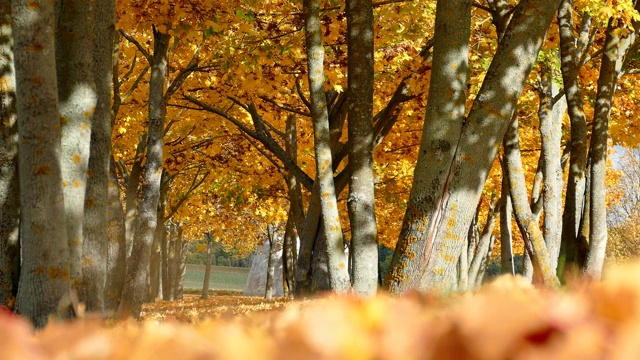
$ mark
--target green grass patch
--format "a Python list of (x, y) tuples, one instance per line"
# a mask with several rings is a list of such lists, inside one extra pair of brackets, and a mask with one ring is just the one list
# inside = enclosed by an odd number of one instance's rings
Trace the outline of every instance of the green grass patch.
[[(211, 272), (209, 286), (211, 290), (228, 290), (241, 291), (243, 290), (248, 277), (249, 269), (245, 268), (241, 268), (219, 267), (213, 266)], [(203, 285), (204, 279), (205, 266), (201, 265), (188, 265), (186, 270), (184, 284), (185, 290), (201, 290)]]

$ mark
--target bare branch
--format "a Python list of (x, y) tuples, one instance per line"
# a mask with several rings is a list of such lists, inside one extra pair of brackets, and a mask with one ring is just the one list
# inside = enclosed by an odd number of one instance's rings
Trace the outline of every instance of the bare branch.
[(152, 60), (151, 56), (147, 50), (143, 48), (141, 44), (134, 38), (130, 35), (125, 32), (124, 30), (120, 29), (119, 31), (122, 35), (123, 37), (136, 46), (136, 47), (145, 57), (150, 64)]

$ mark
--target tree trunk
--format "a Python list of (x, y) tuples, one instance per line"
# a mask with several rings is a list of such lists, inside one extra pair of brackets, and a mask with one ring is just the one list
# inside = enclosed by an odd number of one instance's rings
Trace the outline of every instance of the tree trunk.
[[(175, 270), (173, 278), (171, 282), (174, 290), (173, 299), (176, 300), (183, 300), (183, 296), (184, 278), (186, 270), (186, 258), (187, 242), (183, 238), (183, 229), (179, 224), (176, 232), (175, 251), (175, 257), (174, 255), (175, 264), (174, 268)], [(229, 260), (229, 266), (231, 265)]]
[[(285, 276), (289, 295), (296, 293), (296, 285), (295, 276), (297, 269), (297, 259), (298, 253), (297, 249), (300, 236), (304, 230), (305, 222), (305, 217), (301, 185), (293, 174), (287, 173), (286, 179), (288, 188), (290, 203), (290, 207), (285, 234), (283, 257), (283, 263), (286, 274)], [(285, 137), (285, 149), (287, 154), (296, 165), (297, 163), (297, 129), (296, 118), (293, 114), (287, 117)]]
[(89, 171), (85, 200), (85, 213), (83, 227), (83, 266), (82, 273), (83, 279), (79, 298), (84, 300), (88, 311), (101, 312), (105, 311), (105, 292), (109, 236), (109, 181), (111, 150), (111, 94), (112, 72), (112, 56), (115, 25), (115, 4), (113, 0), (95, 2), (94, 18), (95, 26), (93, 65), (94, 82), (96, 87), (97, 103), (92, 124), (90, 156), (88, 165)]
[(487, 267), (489, 263), (495, 242), (495, 235), (490, 235), (489, 243), (487, 251), (482, 259), (478, 273), (476, 276), (475, 288), (479, 288), (483, 283), (486, 272)]
[(500, 205), (500, 235), (501, 257), (501, 273), (514, 275), (516, 274), (515, 267), (513, 250), (512, 221), (512, 207), (510, 194), (509, 181), (506, 175), (506, 164), (502, 160), (502, 189), (501, 191), (502, 201)]
[(133, 236), (137, 218), (138, 198), (138, 193), (140, 182), (140, 178), (142, 174), (143, 168), (142, 164), (147, 147), (148, 137), (148, 133), (143, 133), (140, 137), (137, 147), (132, 168), (128, 175), (125, 191), (125, 227), (127, 247), (127, 256), (128, 258), (131, 254), (133, 243)]
[(116, 174), (114, 158), (112, 156), (110, 161), (109, 184), (109, 223), (108, 227), (109, 235), (109, 240), (107, 252), (107, 277), (105, 290), (106, 292), (106, 310), (111, 314), (115, 314), (120, 302), (126, 274), (126, 254), (127, 256), (126, 236), (124, 224), (124, 215), (118, 182)]
[(203, 286), (201, 295), (201, 299), (206, 300), (208, 299), (209, 290), (210, 282), (211, 266), (213, 246), (214, 238), (212, 234), (209, 231), (205, 236), (207, 240), (206, 261), (205, 266), (205, 270)]
[[(460, 138), (465, 111), (465, 103), (467, 87), (468, 57), (468, 45), (470, 33), (470, 25), (471, 3), (465, 0), (438, 0), (436, 10), (433, 65), (431, 73), (429, 95), (425, 117), (424, 127), (409, 201), (398, 243), (396, 247), (388, 277), (390, 292), (398, 294), (415, 287), (420, 287), (420, 281), (424, 270), (431, 256), (433, 244), (440, 235), (437, 228), (441, 219), (442, 206), (446, 204), (448, 196), (440, 193), (448, 188), (452, 175), (447, 169), (453, 161)], [(459, 251), (454, 258), (456, 262), (459, 257)], [(471, 217), (464, 234), (468, 231)]]
[(528, 203), (526, 185), (520, 152), (518, 134), (518, 119), (515, 115), (510, 125), (504, 138), (504, 149), (510, 188), (511, 199), (513, 203), (515, 218), (525, 242), (525, 247), (531, 258), (534, 270), (534, 279), (537, 275), (539, 279), (545, 286), (554, 286), (558, 285), (558, 280), (550, 264), (549, 256), (543, 236), (538, 224), (537, 218), (532, 212)]
[(292, 209), (290, 208), (284, 236), (282, 261), (283, 261), (284, 282), (286, 286), (287, 296), (293, 295), (295, 291), (294, 287), (295, 285), (295, 265), (296, 251), (297, 237), (295, 231), (294, 217)]
[[(569, 248), (568, 251), (575, 255), (575, 261), (572, 267), (565, 267), (563, 274), (559, 274), (560, 277), (568, 273), (580, 274), (586, 265), (586, 260), (589, 252), (590, 244), (589, 246), (590, 220), (590, 196), (584, 196), (584, 202), (583, 211), (579, 228), (577, 241), (575, 242), (574, 247)], [(590, 194), (591, 189), (590, 160), (588, 160), (586, 166), (587, 170), (585, 180), (585, 193)], [(560, 278), (564, 280), (564, 277)]]
[(626, 28), (612, 25), (614, 20), (610, 20), (607, 30), (598, 83), (598, 87), (589, 155), (591, 164), (590, 168), (591, 182), (590, 190), (589, 251), (586, 261), (585, 273), (591, 278), (600, 279), (604, 262), (607, 240), (606, 207), (606, 166), (609, 118), (614, 95), (618, 80), (622, 70), (624, 59), (628, 50), (635, 40), (635, 34), (632, 29), (627, 36), (623, 37), (620, 31)]
[(458, 264), (458, 276), (457, 291), (466, 291), (468, 287), (469, 281), (469, 263), (468, 252), (464, 250), (469, 248), (469, 236), (465, 240), (465, 244), (461, 253)]
[[(561, 247), (559, 256), (557, 273), (562, 274), (566, 266), (575, 263), (575, 252), (568, 249), (575, 249), (585, 193), (585, 167), (587, 156), (587, 125), (583, 107), (582, 96), (578, 81), (582, 50), (585, 43), (578, 42), (574, 33), (572, 4), (574, 0), (563, 0), (558, 10), (558, 17), (560, 41), (561, 70), (571, 126), (571, 133), (569, 146), (570, 150), (570, 161), (562, 223)], [(583, 32), (578, 39), (587, 38), (590, 26), (590, 19), (587, 15), (583, 20)]]
[(543, 234), (550, 258), (550, 264), (552, 271), (556, 272), (561, 243), (562, 221), (561, 223), (562, 209), (563, 172), (561, 165), (562, 152), (561, 148), (562, 128), (562, 121), (566, 108), (566, 100), (562, 99), (555, 104), (553, 103), (554, 89), (552, 71), (548, 66), (542, 65), (542, 77), (538, 115), (539, 115), (543, 165), (543, 177), (544, 181), (543, 190), (544, 223)]
[[(421, 142), (420, 155), (442, 160), (433, 164), (424, 177), (419, 176), (418, 168), (424, 165), (419, 160), (413, 180), (420, 183), (412, 189), (399, 244), (391, 272), (391, 290), (396, 293), (403, 292), (413, 285), (424, 291), (435, 289), (448, 290), (454, 285), (456, 266), (475, 208), (469, 205), (478, 203), (487, 177), (516, 106), (519, 97), (545, 37), (547, 29), (560, 1), (523, 0), (515, 7), (510, 24), (502, 39), (463, 127), (459, 142)], [(430, 95), (429, 99), (441, 99), (440, 104), (447, 99), (459, 99), (448, 107), (459, 109), (457, 118), (461, 119), (464, 114), (465, 87), (460, 86), (460, 80), (466, 72), (459, 73), (462, 64), (466, 64), (468, 36), (457, 40), (450, 39), (441, 50), (434, 48), (434, 58), (431, 82), (437, 73), (457, 69), (444, 84), (445, 92), (443, 96)], [(447, 13), (447, 19), (456, 14), (460, 25), (447, 27), (445, 33), (436, 25), (436, 42), (441, 34), (451, 33), (460, 26), (469, 27), (467, 1)], [(427, 116), (430, 120), (422, 135), (440, 131), (451, 118), (444, 116), (435, 118)], [(457, 59), (457, 63), (452, 64), (445, 70), (436, 58), (440, 50), (447, 59)], [(416, 201), (417, 195), (435, 187), (433, 196)], [(454, 96), (450, 84), (454, 84), (460, 96)], [(454, 50), (458, 57), (450, 55)], [(433, 183), (430, 179), (442, 179)], [(421, 281), (415, 283), (417, 276)], [(418, 244), (411, 247), (407, 244)]]
[(166, 284), (166, 292), (164, 288), (163, 289), (163, 299), (169, 301), (173, 301), (175, 292), (176, 292), (175, 287), (175, 274), (177, 273), (176, 266), (177, 268), (176, 254), (177, 232), (177, 225), (172, 222), (169, 226), (169, 238), (167, 242), (167, 276), (166, 283), (163, 278), (163, 286)]
[[(170, 273), (170, 266), (169, 255), (170, 249), (171, 231), (171, 226), (167, 224), (163, 226), (163, 236), (161, 239), (160, 247), (161, 253), (161, 276), (162, 298), (164, 300), (168, 300), (172, 292), (170, 283), (171, 279)], [(166, 236), (168, 232), (170, 233), (169, 237)], [(214, 263), (216, 261), (214, 255)]]
[(11, 25), (11, 0), (0, 0), (0, 159), (0, 304), (10, 308), (14, 308), (18, 287), (18, 282), (20, 274), (20, 244), (19, 237), (20, 215), (18, 164), (18, 128), (16, 114), (16, 83), (13, 59), (13, 39)]
[(79, 291), (80, 296), (84, 295), (82, 281), (82, 270), (86, 263), (83, 257), (83, 224), (88, 167), (93, 116), (97, 105), (97, 95), (94, 77), (94, 40), (95, 22), (93, 2), (76, 0), (55, 0), (58, 19), (55, 41), (56, 67), (59, 97), (60, 123), (62, 131), (62, 142), (61, 165), (64, 189), (64, 197), (67, 233), (70, 251), (71, 286)]
[(324, 91), (324, 52), (319, 12), (319, 0), (304, 0), (305, 34), (307, 50), (307, 61), (309, 80), (310, 98), (314, 132), (314, 145), (316, 157), (316, 181), (319, 185), (320, 201), (320, 207), (324, 224), (329, 276), (332, 290), (338, 293), (343, 293), (349, 290), (350, 284), (343, 246), (342, 229), (339, 216), (333, 176), (333, 166), (330, 143), (329, 120), (326, 99)]
[(277, 249), (278, 245), (275, 236), (276, 236), (275, 229), (273, 225), (269, 224), (267, 228), (267, 237), (269, 244), (269, 252), (267, 266), (267, 273), (265, 289), (265, 299), (273, 299), (273, 287), (275, 268), (275, 258), (277, 253)]
[(481, 268), (487, 257), (490, 253), (493, 229), (498, 218), (500, 209), (501, 203), (497, 207), (495, 202), (489, 206), (489, 211), (487, 220), (482, 232), (476, 251), (472, 259), (469, 270), (469, 279), (468, 283), (476, 286), (481, 273)]
[[(56, 79), (54, 35), (56, 28), (53, 3), (47, 0), (13, 0), (12, 6), (14, 46), (17, 92), (16, 100), (19, 134), (19, 160), (21, 217), (20, 232), (23, 259), (15, 311), (30, 319), (38, 327), (43, 327), (51, 314), (56, 312), (60, 299), (69, 292), (69, 250), (66, 231), (61, 169), (60, 116), (58, 109), (58, 92)], [(52, 214), (61, 214), (55, 221), (51, 221)]]
[(170, 35), (162, 33), (154, 28), (154, 52), (152, 60), (151, 78), (149, 88), (149, 129), (146, 162), (144, 168), (144, 180), (142, 184), (142, 196), (138, 209), (138, 217), (131, 256), (127, 264), (127, 278), (125, 282), (122, 299), (118, 311), (119, 318), (135, 317), (139, 318), (141, 306), (145, 298), (145, 291), (148, 287), (147, 282), (149, 270), (149, 260), (153, 239), (154, 231), (158, 223), (157, 214), (157, 209), (160, 191), (163, 155), (163, 145), (164, 123), (166, 112), (166, 105), (163, 99), (168, 60), (168, 50)]
[(347, 0), (348, 46), (348, 112), (349, 161), (350, 165), (350, 179), (348, 207), (351, 230), (351, 246), (353, 261), (353, 288), (359, 296), (372, 296), (377, 292), (378, 256), (377, 229), (376, 225), (374, 187), (373, 156), (373, 143), (374, 139), (373, 126), (373, 53), (374, 49), (373, 14), (372, 0)]
[(147, 301), (152, 302), (159, 296), (161, 279), (160, 278), (161, 274), (162, 251), (161, 246), (165, 232), (164, 222), (167, 199), (168, 188), (169, 184), (167, 171), (162, 170), (160, 196), (158, 202), (157, 215), (157, 224), (154, 230), (153, 241), (150, 258), (149, 286), (150, 285)]
[(321, 211), (320, 206), (319, 183), (315, 181), (311, 193), (303, 230), (300, 234), (300, 247), (297, 260), (296, 277), (296, 283), (295, 288), (298, 295), (306, 294), (311, 292), (312, 266), (312, 260), (316, 239), (318, 236), (319, 220)]
[(324, 292), (332, 290), (331, 287), (326, 248), (326, 242), (322, 240), (324, 237), (324, 223), (321, 221), (319, 225), (318, 234), (314, 243), (313, 256), (311, 264), (311, 286), (310, 290), (315, 293), (320, 292)]

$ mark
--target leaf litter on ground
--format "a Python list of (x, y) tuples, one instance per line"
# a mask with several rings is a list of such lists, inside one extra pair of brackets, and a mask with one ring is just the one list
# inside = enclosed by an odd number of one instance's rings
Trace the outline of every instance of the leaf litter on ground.
[(208, 300), (200, 300), (198, 295), (188, 295), (180, 302), (157, 301), (146, 305), (143, 320), (112, 323), (90, 317), (69, 322), (54, 322), (37, 332), (21, 317), (0, 312), (0, 359), (342, 359), (636, 359), (640, 358), (640, 263), (610, 269), (604, 282), (576, 281), (562, 289), (538, 289), (515, 277), (501, 277), (474, 293), (443, 296), (411, 294), (397, 298), (384, 294), (368, 299), (333, 296), (301, 300), (248, 298), (230, 294), (213, 296)]

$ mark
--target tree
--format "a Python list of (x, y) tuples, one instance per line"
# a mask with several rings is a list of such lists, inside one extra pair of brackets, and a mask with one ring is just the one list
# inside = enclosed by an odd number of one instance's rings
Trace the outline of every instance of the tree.
[(433, 65), (430, 81), (429, 98), (425, 118), (430, 120), (425, 122), (408, 205), (401, 232), (388, 276), (389, 290), (393, 293), (400, 293), (412, 287), (423, 288), (421, 280), (435, 240), (441, 215), (437, 215), (440, 189), (448, 190), (448, 184), (451, 180), (448, 173), (439, 169), (439, 164), (450, 164), (456, 153), (456, 144), (460, 137), (464, 115), (467, 84), (468, 43), (469, 39), (471, 7), (469, 1), (437, 1)]
[(590, 178), (589, 229), (589, 250), (586, 261), (585, 273), (594, 278), (599, 279), (601, 275), (606, 251), (607, 235), (606, 212), (606, 168), (607, 146), (609, 138), (609, 119), (614, 95), (618, 80), (623, 70), (623, 62), (628, 50), (635, 40), (635, 33), (631, 28), (625, 37), (621, 32), (626, 26), (615, 26), (612, 18), (608, 26), (605, 41), (603, 47), (604, 51), (601, 62), (600, 75), (598, 79), (598, 86), (589, 155), (590, 163)]
[[(455, 268), (462, 246), (462, 242), (474, 213), (476, 204), (510, 119), (515, 110), (515, 105), (544, 40), (544, 36), (560, 1), (545, 2), (534, 0), (524, 0), (517, 5), (476, 98), (463, 125), (460, 121), (464, 115), (464, 102), (458, 100), (456, 114), (457, 122), (452, 122), (450, 116), (440, 116), (425, 124), (420, 153), (423, 157), (429, 155), (436, 164), (423, 174), (416, 173), (403, 228), (390, 273), (390, 290), (400, 294), (413, 286), (424, 290), (436, 288), (449, 289), (455, 278)], [(434, 48), (434, 62), (432, 78), (440, 71), (450, 73), (444, 91), (450, 91), (449, 96), (436, 96), (431, 92), (430, 100), (447, 103), (459, 97), (465, 99), (466, 88), (459, 85), (460, 79), (456, 73), (451, 74), (451, 69), (461, 70), (461, 64), (466, 64), (467, 52), (459, 49), (466, 48), (468, 32), (456, 34), (459, 38), (448, 39), (453, 29), (468, 29), (469, 4), (459, 2), (460, 10), (444, 13), (440, 19), (445, 24), (449, 21), (458, 21), (461, 25), (447, 27), (447, 34), (436, 25), (436, 36)], [(429, 129), (447, 128), (450, 123), (460, 137), (439, 142), (428, 138), (435, 132)], [(459, 55), (448, 57), (458, 62), (452, 67), (443, 66), (435, 59), (442, 50), (444, 55), (456, 50)], [(440, 51), (437, 45), (440, 37), (449, 40)], [(433, 195), (425, 196), (426, 189), (433, 189)], [(417, 170), (425, 163), (418, 160)], [(439, 3), (437, 9), (446, 6)], [(534, 8), (536, 16), (530, 15)], [(462, 95), (454, 96), (456, 90)], [(446, 109), (456, 109), (450, 105)]]
[(69, 252), (64, 215), (57, 221), (51, 221), (51, 214), (65, 214), (61, 169), (61, 138), (54, 40), (55, 27), (54, 7), (51, 1), (33, 1), (13, 0), (12, 9), (16, 79), (16, 104), (19, 134), (19, 157), (21, 214), (20, 231), (23, 261), (16, 303), (16, 311), (32, 320), (37, 327), (45, 326), (50, 314), (56, 311), (59, 300), (69, 292), (70, 281)]
[(83, 219), (82, 276), (82, 289), (80, 298), (84, 301), (89, 311), (98, 311), (102, 312), (105, 308), (105, 304), (109, 237), (109, 199), (111, 148), (111, 105), (112, 57), (115, 23), (114, 0), (96, 2), (93, 14), (95, 19), (95, 29), (93, 61), (92, 71), (96, 88), (96, 107), (92, 123), (90, 155), (88, 165), (88, 175), (84, 208), (85, 214)]
[(324, 90), (324, 55), (319, 14), (319, 2), (315, 0), (304, 0), (305, 33), (307, 52), (307, 72), (309, 77), (310, 103), (311, 114), (314, 130), (314, 145), (316, 156), (316, 169), (320, 206), (323, 224), (329, 274), (331, 289), (338, 293), (344, 293), (350, 288), (350, 284), (343, 244), (342, 229), (338, 212), (335, 186), (333, 176), (333, 164), (330, 140), (329, 118)]
[(208, 298), (211, 269), (211, 265), (213, 249), (214, 237), (210, 233), (206, 233), (205, 236), (207, 243), (206, 254), (205, 271), (204, 278), (203, 287), (201, 295), (201, 299), (207, 300)]
[(351, 230), (351, 246), (353, 262), (353, 288), (358, 294), (366, 296), (375, 294), (377, 289), (378, 267), (378, 247), (375, 208), (373, 158), (374, 137), (373, 124), (373, 97), (374, 57), (373, 5), (371, 0), (347, 0), (348, 39), (348, 133), (350, 144), (349, 152), (350, 176), (348, 205)]
[(0, 75), (0, 126), (0, 197), (0, 250), (0, 303), (12, 309), (16, 299), (20, 269), (19, 214), (19, 190), (17, 142), (16, 95), (15, 71), (13, 61), (13, 41), (11, 25), (11, 1), (3, 0), (0, 4), (0, 11), (3, 15), (0, 19)]
[(157, 215), (157, 210), (160, 191), (160, 183), (162, 170), (164, 123), (166, 112), (166, 104), (164, 100), (165, 82), (168, 61), (167, 56), (171, 36), (154, 28), (154, 48), (153, 57), (148, 59), (151, 66), (151, 78), (149, 96), (149, 129), (146, 161), (143, 174), (142, 197), (138, 210), (138, 220), (134, 234), (132, 251), (127, 263), (127, 275), (118, 312), (118, 317), (125, 318), (131, 316), (138, 318), (140, 313), (142, 303), (147, 294), (140, 289), (147, 289), (150, 255), (154, 232), (158, 222)]
[[(83, 296), (82, 272), (83, 264), (88, 263), (83, 256), (83, 222), (85, 211), (85, 200), (91, 136), (92, 121), (97, 104), (96, 87), (93, 74), (94, 68), (94, 45), (95, 19), (94, 14), (95, 8), (92, 2), (72, 0), (56, 0), (56, 8), (58, 9), (55, 36), (56, 67), (62, 141), (61, 165), (64, 190), (64, 198), (67, 232), (70, 251), (71, 285)], [(101, 305), (91, 303), (91, 307)]]

